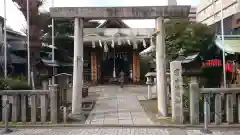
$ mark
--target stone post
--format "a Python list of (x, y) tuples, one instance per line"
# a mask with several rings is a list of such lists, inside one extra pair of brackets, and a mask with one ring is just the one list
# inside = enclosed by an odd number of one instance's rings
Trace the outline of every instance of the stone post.
[(18, 107), (19, 109), (18, 102), (19, 102), (18, 97), (19, 99), (18, 95), (13, 95), (12, 98), (12, 122), (17, 122), (18, 114)]
[(48, 108), (47, 103), (47, 97), (44, 93), (43, 95), (40, 95), (40, 97), (41, 101), (40, 99), (41, 107), (41, 122), (44, 122), (42, 123), (46, 122), (47, 118), (47, 112)]
[(58, 105), (57, 90), (57, 86), (56, 84), (54, 85), (49, 86), (50, 88), (50, 112), (51, 110), (50, 114), (51, 122), (53, 123), (57, 123), (58, 117)]
[(83, 19), (81, 18), (75, 18), (74, 21), (74, 61), (73, 78), (73, 82), (72, 101), (72, 117), (74, 117), (78, 119), (82, 119), (82, 114), (81, 116), (82, 108), (82, 97), (83, 79)]
[(147, 76), (147, 80), (146, 84), (148, 85), (148, 99), (152, 99), (152, 90), (151, 86), (152, 84), (151, 77), (149, 76)]
[(164, 19), (165, 18), (159, 17), (156, 20), (156, 30), (160, 30), (160, 33), (157, 35), (156, 40), (156, 66), (157, 84), (157, 90), (158, 108), (158, 115), (162, 117), (167, 117), (168, 113), (167, 106), (167, 89), (166, 68), (166, 64), (165, 45), (165, 36), (164, 21), (163, 23)]
[(233, 98), (233, 95), (228, 93), (226, 96), (226, 116), (227, 122), (228, 124), (232, 124), (234, 122), (233, 113), (233, 101), (234, 103), (232, 96)]
[(36, 123), (37, 119), (37, 95), (31, 95), (31, 121), (32, 123)]
[(221, 94), (217, 93), (215, 96), (215, 124), (221, 124), (222, 122), (222, 103)]
[(10, 99), (9, 98), (8, 95), (2, 95), (2, 108), (3, 106), (2, 111), (2, 120), (4, 124), (5, 120), (5, 113), (4, 113), (6, 109), (4, 108), (6, 105), (6, 101)]
[(175, 123), (179, 124), (183, 124), (184, 119), (183, 110), (183, 100), (182, 102), (183, 96), (183, 84), (182, 73), (182, 69), (181, 62), (179, 61), (174, 61), (170, 63), (170, 67), (171, 87), (171, 95), (172, 113), (172, 121)]
[(191, 80), (189, 86), (190, 87), (189, 91), (190, 95), (189, 94), (190, 98), (190, 123), (193, 124), (199, 124), (199, 102), (200, 96), (199, 85), (198, 85), (196, 77), (191, 77)]
[(21, 95), (21, 121), (24, 123), (26, 123), (27, 119), (27, 105), (28, 101), (27, 103), (28, 98), (29, 97), (25, 95)]

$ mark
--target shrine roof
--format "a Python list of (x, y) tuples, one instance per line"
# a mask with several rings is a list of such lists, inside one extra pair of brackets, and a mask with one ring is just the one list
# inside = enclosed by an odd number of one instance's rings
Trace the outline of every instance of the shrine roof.
[(110, 28), (108, 27), (112, 25), (116, 27), (113, 28), (130, 28), (128, 25), (121, 20), (119, 19), (108, 19), (106, 20), (97, 27), (98, 28)]

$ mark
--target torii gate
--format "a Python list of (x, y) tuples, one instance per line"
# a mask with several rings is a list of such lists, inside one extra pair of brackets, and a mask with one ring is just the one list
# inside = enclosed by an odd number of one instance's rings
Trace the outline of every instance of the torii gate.
[(92, 19), (107, 19), (111, 18), (130, 19), (156, 19), (156, 32), (153, 33), (152, 36), (156, 36), (156, 60), (157, 86), (158, 110), (159, 116), (166, 117), (168, 116), (167, 107), (167, 100), (166, 77), (165, 70), (166, 72), (165, 48), (165, 44), (164, 27), (163, 22), (165, 18), (187, 18), (190, 10), (190, 6), (178, 6), (175, 5), (171, 6), (155, 6), (133, 7), (50, 7), (50, 14), (52, 18), (74, 18), (74, 58), (73, 81), (72, 104), (72, 117), (78, 118), (82, 118), (82, 98), (83, 76), (83, 18)]

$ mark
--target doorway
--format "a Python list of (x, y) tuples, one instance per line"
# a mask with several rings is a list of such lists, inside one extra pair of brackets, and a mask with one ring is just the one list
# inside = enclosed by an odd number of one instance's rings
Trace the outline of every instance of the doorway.
[[(118, 52), (114, 53), (108, 52), (110, 53), (105, 53), (103, 54), (103, 58), (101, 64), (102, 69), (101, 72), (101, 79), (102, 84), (107, 84), (111, 83), (111, 80), (116, 80), (119, 76), (120, 72), (123, 71), (126, 79), (125, 79), (126, 81), (129, 76), (129, 74), (131, 63), (131, 55), (129, 53), (125, 52)], [(115, 76), (114, 73), (114, 68), (115, 70)]]

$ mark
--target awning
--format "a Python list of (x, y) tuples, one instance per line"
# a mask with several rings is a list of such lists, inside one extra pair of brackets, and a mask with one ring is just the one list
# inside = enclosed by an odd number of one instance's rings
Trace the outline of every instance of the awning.
[(218, 35), (215, 41), (215, 44), (222, 50), (224, 47), (224, 51), (227, 53), (231, 54), (240, 53), (240, 36), (236, 35), (224, 35), (224, 45), (222, 45), (221, 35)]
[(139, 55), (144, 56), (149, 55), (147, 54), (151, 53), (155, 51), (155, 47), (156, 46), (152, 45), (150, 46), (141, 52), (140, 51)]

